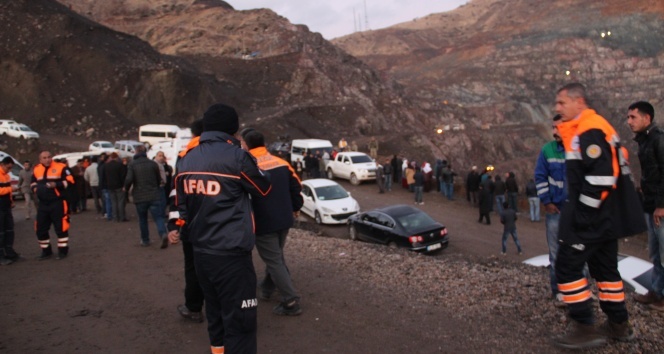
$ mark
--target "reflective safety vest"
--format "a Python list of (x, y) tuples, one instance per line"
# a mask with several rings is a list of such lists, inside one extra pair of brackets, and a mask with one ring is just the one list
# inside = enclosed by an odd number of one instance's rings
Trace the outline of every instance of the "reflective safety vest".
[(0, 168), (0, 206), (10, 206), (12, 201), (12, 194), (11, 179), (8, 173)]
[[(626, 222), (620, 215), (616, 215), (616, 203), (623, 203), (620, 192), (608, 198), (615, 189), (616, 191), (619, 173), (628, 174), (626, 150), (620, 148), (621, 154), (617, 153), (620, 142), (619, 136), (608, 121), (591, 109), (586, 109), (575, 119), (559, 124), (558, 128), (565, 150), (568, 199), (561, 216), (559, 238), (561, 242), (574, 244), (598, 241), (625, 236), (615, 230), (622, 230), (621, 223)], [(626, 169), (626, 171), (621, 171), (621, 166)]]
[[(74, 184), (74, 178), (71, 174), (71, 172), (65, 164), (57, 162), (52, 162), (47, 168), (42, 164), (37, 165), (33, 170), (33, 174), (31, 186), (35, 192), (39, 201), (46, 202), (65, 199), (65, 191), (68, 185), (69, 184)], [(46, 183), (50, 183), (55, 183), (55, 188), (50, 188), (46, 187)]]

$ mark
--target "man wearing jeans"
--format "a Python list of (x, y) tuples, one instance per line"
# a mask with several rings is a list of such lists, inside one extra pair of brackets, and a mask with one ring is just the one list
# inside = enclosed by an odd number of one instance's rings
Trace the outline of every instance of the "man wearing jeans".
[(128, 166), (126, 179), (124, 185), (124, 191), (128, 191), (133, 186), (132, 196), (135, 204), (139, 220), (141, 242), (141, 246), (146, 247), (150, 245), (149, 231), (148, 226), (148, 211), (150, 212), (156, 224), (161, 242), (161, 249), (168, 248), (168, 241), (163, 206), (161, 199), (163, 191), (160, 188), (164, 182), (161, 177), (157, 163), (147, 158), (145, 146), (137, 146), (133, 160)]
[(648, 305), (652, 310), (664, 311), (664, 224), (662, 220), (664, 213), (664, 132), (654, 124), (654, 107), (648, 102), (640, 101), (629, 106), (628, 113), (628, 124), (636, 136), (634, 140), (639, 144), (638, 156), (640, 161), (642, 170), (641, 177), (641, 188), (643, 195), (643, 206), (647, 221), (650, 258), (653, 262), (652, 283), (652, 290), (645, 295), (635, 294), (634, 298), (637, 302)]
[(550, 281), (552, 293), (556, 306), (561, 307), (565, 306), (559, 294), (555, 273), (555, 266), (558, 249), (558, 233), (560, 216), (560, 212), (564, 204), (567, 194), (565, 186), (565, 175), (566, 173), (564, 148), (562, 144), (562, 140), (557, 130), (557, 126), (561, 121), (561, 115), (556, 115), (553, 119), (552, 127), (554, 140), (544, 145), (538, 157), (535, 169), (535, 182), (538, 196), (545, 208), (546, 234), (549, 251), (550, 269)]
[(252, 206), (255, 214), (256, 226), (256, 247), (261, 258), (266, 263), (266, 273), (264, 279), (260, 282), (261, 298), (266, 300), (270, 298), (275, 289), (279, 290), (282, 298), (280, 304), (273, 308), (273, 313), (280, 315), (300, 315), (302, 311), (300, 305), (300, 297), (294, 288), (290, 274), (285, 262), (283, 250), (289, 229), (303, 204), (300, 181), (292, 167), (285, 161), (270, 154), (265, 147), (263, 134), (254, 130), (248, 133), (242, 137), (251, 155), (255, 157), (259, 168), (270, 177), (272, 188), (265, 198), (252, 198)]

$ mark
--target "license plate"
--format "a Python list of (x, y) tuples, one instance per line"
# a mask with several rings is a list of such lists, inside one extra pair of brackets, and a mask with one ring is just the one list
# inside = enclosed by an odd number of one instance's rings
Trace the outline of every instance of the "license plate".
[(431, 251), (434, 250), (439, 249), (441, 248), (441, 244), (440, 243), (436, 243), (438, 244), (435, 244), (427, 246), (427, 251)]

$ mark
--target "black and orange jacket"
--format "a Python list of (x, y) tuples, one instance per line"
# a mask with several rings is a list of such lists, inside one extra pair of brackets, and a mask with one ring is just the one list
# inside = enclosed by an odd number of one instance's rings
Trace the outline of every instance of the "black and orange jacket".
[(239, 141), (226, 133), (211, 131), (201, 134), (199, 145), (187, 153), (178, 163), (174, 183), (176, 191), (176, 203), (180, 217), (184, 220), (191, 244), (196, 252), (218, 255), (247, 254), (253, 249), (255, 242), (253, 216), (249, 194), (254, 198), (262, 198), (270, 192), (270, 180), (260, 172), (254, 159), (250, 154), (239, 147)]
[(576, 119), (559, 124), (558, 129), (564, 144), (567, 174), (568, 199), (561, 216), (559, 238), (561, 242), (571, 244), (580, 244), (605, 240), (620, 237), (614, 231), (622, 220), (621, 215), (613, 215), (616, 208), (610, 204), (621, 202), (615, 198), (611, 198), (616, 187), (618, 177), (621, 172), (620, 162), (626, 160), (626, 153), (624, 149), (619, 157), (617, 152), (620, 140), (614, 128), (601, 116), (591, 109), (585, 109)]
[(256, 234), (259, 238), (261, 235), (287, 229), (292, 227), (294, 219), (293, 212), (299, 211), (303, 204), (303, 199), (300, 193), (302, 188), (300, 181), (296, 173), (289, 163), (281, 159), (270, 154), (264, 146), (255, 148), (250, 150), (251, 155), (256, 158), (259, 169), (268, 176), (272, 185), (270, 193), (263, 198), (252, 198), (252, 204), (256, 221)]
[(10, 175), (1, 168), (0, 169), (0, 207), (6, 208), (11, 206), (13, 200), (12, 194), (11, 179)]
[[(36, 193), (37, 197), (40, 202), (47, 203), (63, 200), (66, 198), (66, 189), (69, 184), (74, 184), (74, 178), (70, 170), (65, 164), (53, 161), (48, 168), (42, 164), (36, 165), (33, 170), (31, 185), (32, 190)], [(55, 183), (55, 188), (47, 188), (46, 185), (47, 182)]]

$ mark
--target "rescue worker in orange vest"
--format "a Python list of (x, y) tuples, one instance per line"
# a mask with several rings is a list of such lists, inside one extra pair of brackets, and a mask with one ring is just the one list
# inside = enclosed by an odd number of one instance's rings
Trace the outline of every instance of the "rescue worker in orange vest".
[(12, 187), (9, 173), (14, 165), (14, 161), (10, 156), (6, 156), (0, 163), (0, 265), (8, 265), (19, 259), (20, 255), (16, 253), (13, 248), (14, 240), (14, 224), (12, 210), (14, 203), (12, 194), (16, 187)]
[[(621, 149), (616, 131), (604, 118), (588, 107), (584, 85), (574, 83), (563, 86), (556, 94), (556, 112), (562, 116), (562, 123), (557, 126), (565, 148), (568, 194), (561, 216), (558, 239), (560, 244), (555, 268), (559, 291), (563, 294), (562, 300), (568, 305), (568, 311), (571, 322), (567, 333), (554, 339), (554, 343), (561, 347), (575, 349), (603, 345), (608, 338), (624, 341), (634, 339), (634, 331), (628, 319), (623, 284), (618, 268), (618, 238), (634, 235), (621, 231), (626, 229), (624, 222), (645, 227), (645, 222), (640, 212), (640, 220), (617, 212), (619, 205), (624, 205), (631, 201), (624, 198), (626, 192), (636, 193), (632, 184), (626, 187), (625, 178), (630, 178), (627, 166), (625, 153)], [(600, 306), (609, 319), (598, 329), (594, 326), (591, 289), (583, 271), (586, 261), (592, 277), (596, 280)], [(641, 208), (636, 198), (633, 204), (626, 207), (636, 210)]]
[(50, 258), (53, 253), (50, 242), (49, 228), (53, 224), (57, 237), (58, 254), (57, 259), (62, 259), (67, 257), (69, 248), (68, 245), (69, 216), (68, 207), (66, 200), (66, 189), (68, 185), (74, 183), (74, 178), (65, 164), (53, 161), (50, 151), (42, 151), (39, 156), (39, 163), (33, 170), (31, 186), (39, 201), (36, 224), (35, 227), (37, 236), (42, 252), (38, 259), (43, 260)]

